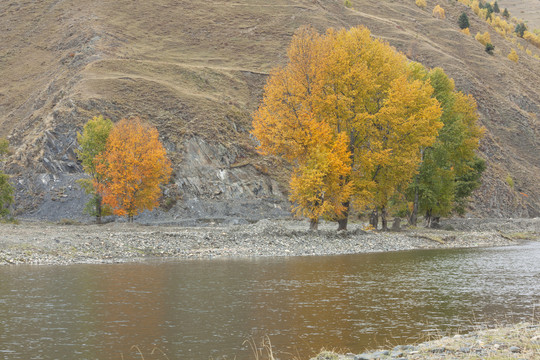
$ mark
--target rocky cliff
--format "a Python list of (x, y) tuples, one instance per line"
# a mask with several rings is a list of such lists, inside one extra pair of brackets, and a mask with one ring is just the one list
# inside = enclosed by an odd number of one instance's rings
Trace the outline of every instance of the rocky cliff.
[[(286, 216), (289, 212), (282, 164), (256, 155), (254, 139), (250, 135), (250, 115), (258, 106), (266, 78), (271, 69), (285, 62), (288, 42), (297, 27), (309, 24), (322, 31), (329, 27), (347, 27), (362, 24), (416, 61), (432, 67), (439, 66), (455, 79), (457, 87), (477, 98), (482, 123), (487, 129), (480, 151), (488, 163), (483, 185), (475, 195), (471, 212), (478, 215), (523, 217), (540, 215), (540, 61), (519, 50), (520, 62), (511, 62), (505, 57), (515, 45), (505, 40), (458, 2), (441, 0), (429, 5), (439, 4), (446, 10), (447, 20), (431, 17), (431, 8), (421, 10), (410, 0), (381, 1), (353, 1), (353, 8), (346, 8), (341, 0), (211, 1), (203, 2), (168, 0), (66, 1), (57, 0), (29, 1), (7, 0), (0, 3), (0, 31), (3, 37), (0, 49), (0, 135), (10, 139), (12, 153), (3, 170), (11, 174), (17, 189), (15, 212), (19, 215), (44, 219), (85, 218), (81, 213), (85, 198), (75, 181), (83, 176), (75, 155), (76, 133), (90, 117), (100, 114), (115, 120), (132, 115), (141, 116), (157, 127), (174, 165), (174, 180), (168, 185), (159, 212), (143, 215), (141, 220), (183, 223), (207, 221), (243, 222), (268, 217)], [(469, 12), (472, 33), (490, 31), (496, 54), (489, 56), (475, 39), (459, 32), (456, 19), (464, 11)], [(528, 48), (538, 55), (540, 49)]]

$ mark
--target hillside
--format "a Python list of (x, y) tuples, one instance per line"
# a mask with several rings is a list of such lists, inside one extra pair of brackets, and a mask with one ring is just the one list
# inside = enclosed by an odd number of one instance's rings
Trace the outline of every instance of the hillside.
[[(518, 50), (520, 60), (517, 64), (505, 58), (513, 46), (461, 4), (454, 1), (430, 1), (425, 11), (417, 7), (413, 0), (373, 1), (353, 0), (353, 9), (346, 8), (341, 0), (241, 0), (200, 2), (172, 0), (62, 1), (58, 0), (28, 1), (5, 0), (0, 3), (0, 31), (3, 37), (0, 49), (0, 136), (8, 136), (13, 151), (5, 167), (17, 186), (16, 213), (23, 216), (49, 219), (79, 218), (85, 200), (75, 181), (83, 175), (75, 157), (76, 133), (91, 116), (102, 114), (115, 120), (132, 115), (138, 115), (156, 125), (174, 163), (174, 180), (167, 188), (163, 210), (145, 217), (150, 220), (184, 222), (237, 220), (286, 215), (289, 211), (280, 163), (256, 155), (250, 134), (250, 114), (257, 108), (268, 72), (286, 61), (286, 48), (294, 31), (307, 23), (322, 32), (329, 27), (367, 26), (375, 36), (385, 39), (412, 59), (431, 67), (440, 66), (456, 81), (457, 87), (477, 98), (482, 123), (487, 129), (480, 153), (489, 162), (483, 185), (476, 193), (472, 213), (477, 215), (522, 217), (540, 216), (540, 61)], [(495, 50), (494, 56), (488, 55), (481, 44), (458, 31), (457, 17), (467, 10), (471, 23), (471, 33), (490, 31)], [(446, 11), (447, 20), (438, 20), (431, 16), (431, 8), (439, 3)], [(507, 183), (511, 176), (514, 188)]]

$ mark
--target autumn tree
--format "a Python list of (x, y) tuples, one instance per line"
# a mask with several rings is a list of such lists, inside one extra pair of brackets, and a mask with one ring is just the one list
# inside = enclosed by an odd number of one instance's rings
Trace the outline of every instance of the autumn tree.
[(97, 224), (101, 223), (102, 216), (110, 213), (106, 207), (103, 207), (101, 194), (96, 189), (98, 184), (103, 183), (103, 176), (96, 171), (97, 158), (106, 148), (107, 141), (109, 134), (113, 127), (113, 122), (109, 119), (105, 119), (102, 115), (94, 117), (85, 124), (82, 133), (77, 133), (77, 139), (80, 147), (76, 152), (85, 172), (90, 175), (90, 179), (82, 179), (78, 182), (88, 195), (92, 196), (85, 207), (85, 211), (96, 218)]
[(471, 178), (477, 180), (481, 174), (475, 175), (479, 168), (471, 165), (477, 161), (475, 152), (479, 145), (479, 141), (483, 134), (483, 128), (478, 125), (478, 116), (476, 102), (471, 96), (465, 95), (455, 89), (454, 81), (447, 76), (441, 68), (435, 68), (428, 72), (420, 64), (414, 64), (417, 68), (417, 76), (429, 80), (434, 89), (433, 95), (441, 104), (443, 111), (441, 118), (444, 125), (439, 132), (437, 139), (432, 145), (422, 150), (422, 162), (418, 173), (409, 187), (408, 196), (413, 205), (410, 217), (410, 223), (416, 226), (417, 212), (423, 213), (428, 226), (432, 226), (432, 221), (449, 214), (458, 208), (464, 208), (466, 199), (475, 187), (469, 185), (470, 192), (464, 191), (465, 187), (460, 185), (460, 179)]
[(127, 216), (128, 221), (132, 222), (134, 216), (146, 209), (151, 210), (158, 205), (158, 200), (161, 194), (160, 185), (168, 182), (172, 171), (170, 162), (167, 158), (165, 149), (159, 140), (157, 129), (136, 118), (122, 120), (116, 124), (110, 133), (107, 142), (105, 151), (96, 157), (96, 172), (104, 179), (101, 183), (93, 182), (103, 199), (103, 203), (109, 205), (113, 210), (114, 215)]
[[(4, 172), (0, 171), (0, 218), (5, 218), (9, 216), (10, 212), (10, 207), (13, 202), (14, 198), (13, 199), (14, 190), (13, 186), (9, 183), (9, 175), (5, 174)], [(0, 138), (0, 159), (3, 159), (9, 151), (9, 144), (8, 139)]]
[[(302, 28), (293, 37), (288, 52), (289, 61), (286, 66), (273, 71), (266, 86), (262, 104), (254, 115), (253, 132), (260, 142), (259, 152), (281, 156), (294, 166), (291, 198), (303, 215), (318, 215), (309, 208), (322, 206), (322, 200), (329, 199), (324, 210), (326, 217), (332, 217), (339, 222), (339, 229), (346, 229), (349, 209), (352, 203), (360, 209), (369, 204), (384, 208), (391, 193), (402, 183), (410, 180), (420, 159), (418, 150), (423, 146), (428, 146), (434, 141), (439, 127), (440, 109), (437, 100), (431, 97), (432, 89), (428, 82), (410, 79), (410, 71), (406, 57), (384, 42), (373, 38), (366, 28), (359, 27), (348, 30), (328, 30), (324, 36), (309, 28)], [(332, 167), (338, 168), (338, 176), (326, 176)], [(316, 197), (311, 189), (319, 189)], [(324, 189), (320, 185), (329, 181)], [(310, 189), (306, 192), (295, 189)]]
[(417, 6), (423, 9), (426, 8), (427, 5), (426, 0), (416, 0), (415, 2)]

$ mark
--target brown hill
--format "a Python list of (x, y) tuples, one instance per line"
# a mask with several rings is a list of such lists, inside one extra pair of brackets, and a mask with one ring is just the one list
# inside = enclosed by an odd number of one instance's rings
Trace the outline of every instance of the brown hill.
[[(341, 0), (291, 0), (186, 1), (172, 0), (60, 1), (56, 0), (30, 1), (7, 0), (0, 3), (0, 135), (9, 137), (13, 152), (6, 166), (17, 187), (17, 210), (19, 214), (43, 218), (78, 217), (82, 208), (83, 196), (74, 181), (82, 175), (75, 156), (76, 133), (91, 116), (102, 114), (115, 120), (131, 115), (139, 115), (157, 126), (175, 165), (174, 183), (169, 186), (163, 203), (166, 210), (151, 215), (163, 221), (209, 218), (256, 218), (287, 214), (288, 206), (276, 164), (255, 154), (249, 133), (251, 112), (257, 107), (268, 72), (286, 60), (286, 49), (294, 30), (308, 23), (323, 32), (327, 27), (348, 27), (362, 24), (413, 59), (431, 67), (440, 66), (455, 80), (458, 88), (473, 95), (478, 101), (481, 120), (488, 131), (480, 150), (489, 163), (483, 186), (477, 193), (472, 211), (485, 216), (538, 216), (540, 212), (540, 124), (540, 61), (519, 50), (519, 63), (510, 62), (506, 57), (514, 45), (500, 36), (462, 4), (454, 1), (430, 1), (426, 10), (419, 9), (412, 0), (376, 1), (353, 0), (353, 9), (346, 8)], [(459, 32), (457, 17), (467, 10), (471, 23), (471, 33), (490, 31), (496, 54), (489, 56), (478, 41)], [(446, 10), (447, 20), (434, 19), (430, 12), (437, 3)]]

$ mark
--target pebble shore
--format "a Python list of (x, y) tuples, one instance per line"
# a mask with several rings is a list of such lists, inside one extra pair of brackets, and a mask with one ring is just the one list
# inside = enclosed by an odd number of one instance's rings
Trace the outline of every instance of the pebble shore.
[(535, 360), (540, 359), (540, 325), (534, 325), (525, 323), (515, 325), (481, 330), (462, 335), (456, 335), (452, 337), (444, 337), (440, 339), (421, 343), (414, 345), (398, 345), (391, 349), (384, 349), (358, 354), (339, 354), (331, 352), (323, 352), (310, 360), (417, 360), (444, 359), (448, 360), (461, 359), (516, 359)]
[(111, 223), (103, 225), (64, 225), (40, 222), (22, 222), (18, 224), (0, 224), (0, 264), (50, 264), (55, 265), (81, 263), (105, 263), (142, 261), (155, 258), (186, 259), (237, 257), (329, 255), (439, 248), (478, 247), (513, 245), (525, 240), (538, 240), (540, 233), (540, 219), (481, 220), (452, 219), (443, 223), (443, 229), (436, 230), (421, 228), (392, 232), (363, 231), (365, 224), (351, 223), (347, 232), (336, 232), (336, 223), (322, 223), (319, 231), (310, 232), (306, 221), (288, 220), (263, 220), (253, 224), (239, 225), (196, 227), (184, 227), (119, 223)]

